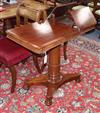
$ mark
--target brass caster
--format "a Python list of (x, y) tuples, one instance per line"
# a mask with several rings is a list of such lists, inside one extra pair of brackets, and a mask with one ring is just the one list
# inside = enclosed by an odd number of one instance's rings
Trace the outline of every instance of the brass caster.
[(24, 90), (29, 90), (30, 86), (29, 86), (26, 84), (24, 84), (23, 87)]
[(52, 104), (52, 99), (50, 98), (46, 98), (45, 103), (47, 106), (53, 105)]
[(11, 93), (14, 93), (14, 88), (11, 88)]
[(80, 75), (78, 78), (77, 77), (75, 81), (79, 83), (80, 81), (81, 83)]

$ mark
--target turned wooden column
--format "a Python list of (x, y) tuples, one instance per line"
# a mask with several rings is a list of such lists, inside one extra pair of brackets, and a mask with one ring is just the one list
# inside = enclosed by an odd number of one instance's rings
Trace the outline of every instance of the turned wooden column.
[(48, 82), (52, 83), (56, 83), (60, 81), (62, 77), (61, 76), (59, 72), (60, 72), (60, 46), (57, 47), (52, 49), (48, 52)]

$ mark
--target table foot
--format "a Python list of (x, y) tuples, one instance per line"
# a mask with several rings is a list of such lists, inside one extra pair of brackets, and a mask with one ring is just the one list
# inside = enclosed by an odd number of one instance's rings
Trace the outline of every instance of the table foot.
[(45, 103), (45, 105), (49, 106), (52, 105), (52, 98), (46, 98)]
[(24, 82), (23, 89), (25, 90), (29, 90), (30, 86), (29, 86), (25, 83)]
[(76, 78), (78, 79), (74, 80), (79, 83), (81, 80), (80, 76)]
[(50, 84), (50, 82), (47, 88), (47, 94), (45, 102), (46, 105), (48, 106), (52, 105), (52, 100), (54, 92), (57, 90), (56, 84)]
[(24, 86), (24, 87), (28, 88), (33, 85), (42, 85), (47, 87), (47, 93), (46, 97), (45, 104), (48, 106), (52, 105), (52, 100), (54, 92), (62, 85), (67, 82), (69, 82), (73, 80), (77, 81), (75, 82), (80, 82), (80, 74), (76, 73), (74, 74), (62, 74), (62, 78), (59, 82), (55, 83), (49, 82), (48, 77), (47, 75), (41, 75), (38, 77), (33, 78), (30, 80), (26, 80)]
[(80, 78), (81, 75), (79, 73), (76, 73), (72, 74), (63, 74), (62, 80), (58, 83), (57, 82), (56, 87), (58, 87), (58, 88), (65, 83), (69, 82), (73, 80), (77, 81), (75, 82), (80, 82), (81, 81)]

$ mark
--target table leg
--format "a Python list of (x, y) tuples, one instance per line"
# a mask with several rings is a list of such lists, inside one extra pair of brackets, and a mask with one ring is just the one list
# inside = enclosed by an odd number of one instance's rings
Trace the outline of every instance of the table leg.
[(54, 48), (48, 52), (48, 75), (40, 75), (40, 77), (37, 77), (30, 80), (26, 80), (25, 82), (25, 86), (28, 87), (30, 87), (32, 85), (43, 85), (47, 87), (47, 92), (45, 104), (49, 106), (50, 105), (52, 104), (52, 100), (54, 92), (62, 85), (67, 82), (74, 80), (78, 82), (80, 81), (80, 74), (77, 73), (73, 74), (66, 74), (60, 73), (60, 46), (56, 46), (58, 47)]
[(66, 52), (68, 43), (68, 41), (64, 43), (63, 48), (64, 56), (64, 60), (67, 60), (67, 56)]

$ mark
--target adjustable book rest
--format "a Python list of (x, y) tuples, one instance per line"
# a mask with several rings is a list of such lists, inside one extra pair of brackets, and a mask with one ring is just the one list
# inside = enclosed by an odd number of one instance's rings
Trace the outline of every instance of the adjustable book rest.
[(86, 8), (82, 8), (79, 10), (70, 10), (69, 13), (71, 14), (72, 18), (73, 19), (76, 26), (79, 31), (80, 32), (84, 32), (82, 33), (87, 32), (95, 28), (96, 22), (96, 20), (94, 16), (90, 10), (89, 7), (84, 7)]
[[(89, 7), (86, 7), (82, 8), (78, 10), (69, 10), (69, 14), (71, 15), (72, 19), (74, 22), (74, 26), (71, 26), (76, 29), (74, 30), (78, 30), (79, 33), (82, 34), (91, 30), (95, 28), (96, 22), (96, 20), (94, 16), (90, 10)], [(64, 50), (68, 49), (67, 48), (67, 43), (69, 42), (65, 42), (64, 45)], [(66, 61), (67, 57), (66, 52), (64, 52), (64, 58)]]

